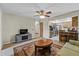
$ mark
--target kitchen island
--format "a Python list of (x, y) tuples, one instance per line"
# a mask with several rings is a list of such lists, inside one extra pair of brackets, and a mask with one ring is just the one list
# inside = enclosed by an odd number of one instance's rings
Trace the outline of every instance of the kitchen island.
[(62, 42), (68, 42), (70, 40), (78, 40), (78, 32), (70, 31), (65, 32), (67, 31), (59, 31), (59, 41)]

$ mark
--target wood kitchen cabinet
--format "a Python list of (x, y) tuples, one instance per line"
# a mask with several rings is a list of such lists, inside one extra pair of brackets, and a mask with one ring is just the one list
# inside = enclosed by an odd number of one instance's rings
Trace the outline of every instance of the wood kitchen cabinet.
[(78, 33), (76, 32), (59, 32), (59, 38), (60, 42), (68, 42), (70, 40), (78, 40)]

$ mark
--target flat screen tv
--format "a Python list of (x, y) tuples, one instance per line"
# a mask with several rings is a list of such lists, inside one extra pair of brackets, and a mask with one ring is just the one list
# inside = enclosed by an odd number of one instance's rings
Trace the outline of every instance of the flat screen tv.
[(20, 34), (27, 34), (28, 33), (28, 29), (20, 29)]

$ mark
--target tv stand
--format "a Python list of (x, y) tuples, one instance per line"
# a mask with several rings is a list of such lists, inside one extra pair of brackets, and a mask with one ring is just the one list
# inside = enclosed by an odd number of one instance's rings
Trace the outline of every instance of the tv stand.
[(15, 42), (20, 42), (27, 41), (32, 39), (32, 34), (28, 33), (26, 34), (16, 34), (15, 38)]

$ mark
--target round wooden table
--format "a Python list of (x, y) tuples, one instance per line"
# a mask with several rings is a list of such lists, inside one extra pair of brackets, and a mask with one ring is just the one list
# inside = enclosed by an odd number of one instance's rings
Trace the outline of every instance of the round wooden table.
[(50, 53), (51, 51), (51, 44), (54, 42), (50, 39), (41, 39), (35, 42), (35, 56), (37, 52), (37, 48), (48, 49)]

